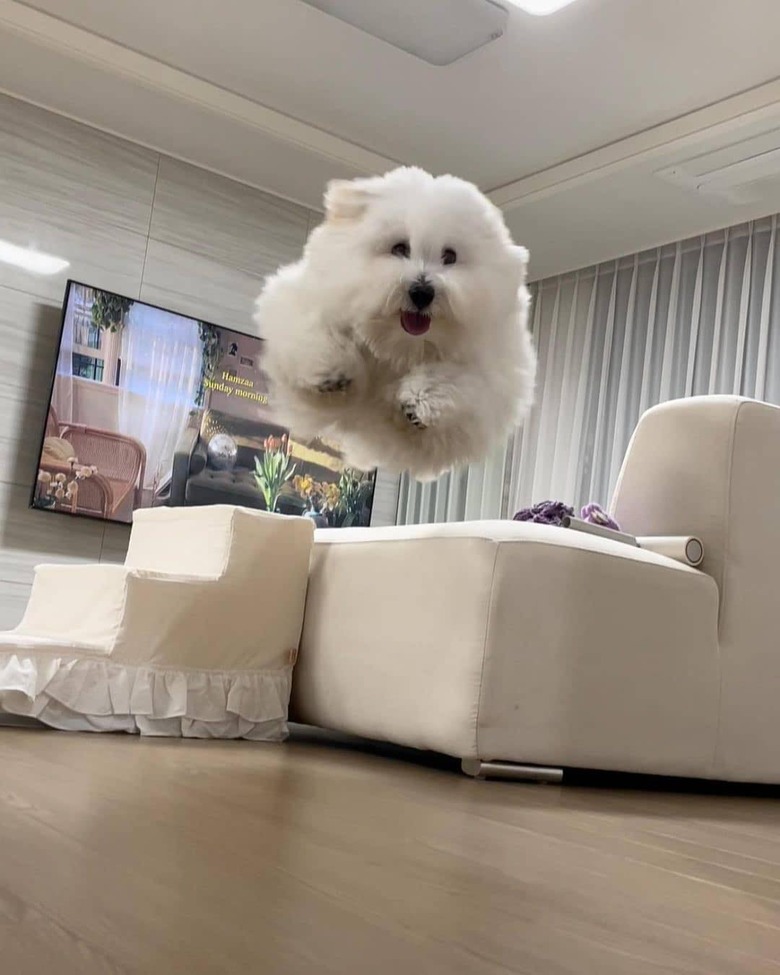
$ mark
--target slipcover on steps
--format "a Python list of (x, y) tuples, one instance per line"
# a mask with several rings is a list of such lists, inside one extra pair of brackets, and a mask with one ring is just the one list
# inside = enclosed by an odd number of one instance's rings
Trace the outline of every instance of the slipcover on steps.
[(125, 565), (38, 566), (25, 617), (16, 629), (0, 634), (0, 713), (37, 718), (43, 723), (63, 730), (120, 731), (149, 735), (280, 740), (286, 736), (291, 677), (302, 626), (313, 531), (311, 521), (225, 505), (209, 507), (137, 510)]

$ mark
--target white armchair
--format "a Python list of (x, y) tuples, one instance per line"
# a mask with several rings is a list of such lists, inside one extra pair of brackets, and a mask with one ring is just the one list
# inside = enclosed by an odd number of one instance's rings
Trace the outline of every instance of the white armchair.
[(456, 756), (468, 773), (557, 779), (564, 766), (760, 782), (780, 782), (780, 581), (776, 565), (780, 548), (780, 408), (734, 397), (713, 396), (676, 401), (653, 409), (641, 419), (625, 459), (612, 510), (625, 530), (637, 536), (699, 536), (706, 554), (700, 570), (616, 541), (544, 525), (496, 522), (317, 532), (291, 711), (293, 720)]
[(26, 614), (16, 630), (0, 635), (0, 711), (34, 718), (61, 729), (122, 731), (197, 737), (241, 737), (266, 740), (284, 738), (292, 670), (301, 631), (313, 530), (309, 521), (227, 506), (136, 511), (125, 565), (38, 566)]

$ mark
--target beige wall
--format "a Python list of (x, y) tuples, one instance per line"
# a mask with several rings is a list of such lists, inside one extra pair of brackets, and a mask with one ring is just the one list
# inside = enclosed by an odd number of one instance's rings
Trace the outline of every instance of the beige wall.
[[(298, 256), (314, 216), (308, 210), (250, 188), (0, 95), (0, 238), (68, 259), (70, 267), (60, 275), (42, 278), (0, 263), (0, 628), (15, 625), (24, 609), (34, 566), (41, 561), (121, 560), (128, 533), (124, 527), (27, 510), (54, 360), (65, 281), (69, 277), (241, 330), (252, 331), (251, 307), (265, 273)], [(393, 522), (397, 486), (394, 478), (379, 478), (375, 523)]]

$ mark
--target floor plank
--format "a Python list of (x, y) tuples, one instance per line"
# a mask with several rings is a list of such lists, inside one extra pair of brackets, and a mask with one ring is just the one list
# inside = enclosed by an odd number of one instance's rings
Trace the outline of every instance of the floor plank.
[(577, 786), (545, 787), (470, 781), (445, 760), (343, 746), (304, 733), (285, 746), (83, 735), (0, 728), (0, 952), (3, 972), (28, 975), (55, 970), (63, 975), (260, 972), (284, 975), (370, 973), (577, 975), (641, 975), (658, 972), (709, 975), (780, 975), (780, 806), (776, 797)]

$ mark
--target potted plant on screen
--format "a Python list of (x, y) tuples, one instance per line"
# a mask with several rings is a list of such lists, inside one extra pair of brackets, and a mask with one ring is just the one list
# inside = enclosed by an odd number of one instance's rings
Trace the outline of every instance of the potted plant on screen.
[(372, 489), (372, 479), (369, 475), (347, 468), (341, 473), (338, 485), (338, 500), (335, 507), (335, 512), (337, 519), (337, 527), (349, 527), (360, 523), (362, 514)]
[(292, 484), (294, 490), (306, 505), (303, 515), (313, 521), (316, 527), (322, 528), (333, 527), (335, 523), (335, 513), (340, 497), (338, 484), (326, 481), (316, 482), (309, 473), (294, 477)]
[(254, 478), (264, 500), (266, 508), (270, 513), (275, 511), (282, 488), (293, 476), (295, 472), (295, 465), (290, 462), (291, 445), (286, 434), (280, 438), (269, 437), (264, 440), (264, 454), (255, 456), (255, 465)]
[(91, 309), (91, 320), (96, 327), (115, 333), (123, 328), (127, 314), (134, 303), (132, 300), (107, 292), (96, 289)]

